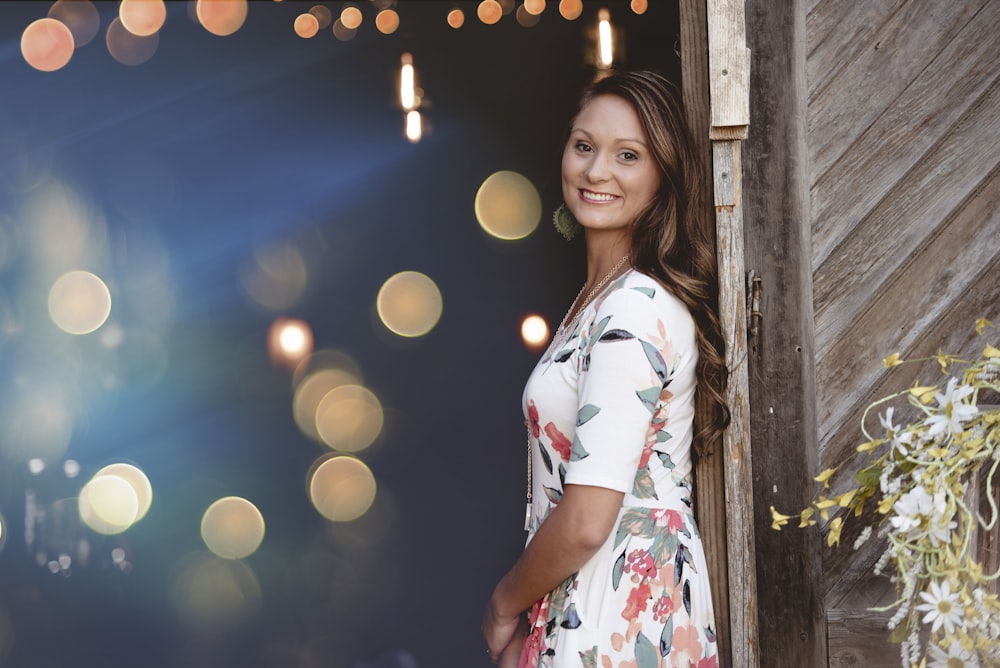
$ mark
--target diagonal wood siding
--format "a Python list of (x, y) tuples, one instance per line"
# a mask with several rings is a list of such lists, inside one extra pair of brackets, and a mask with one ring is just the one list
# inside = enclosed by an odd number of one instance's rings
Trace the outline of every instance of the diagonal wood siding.
[[(983, 345), (972, 329), (977, 316), (1000, 322), (1000, 44), (1000, 1), (984, 0), (807, 0), (807, 74), (818, 438), (822, 468), (841, 460), (860, 440), (860, 414), (871, 401), (927, 375), (927, 371), (904, 366), (887, 374), (879, 360), (894, 351), (911, 358), (939, 352), (978, 353)], [(841, 548), (825, 553), (824, 565), (829, 629), (829, 665), (899, 666), (898, 648), (885, 642), (884, 619), (865, 611), (870, 606), (893, 598), (892, 584), (868, 576), (879, 551), (876, 542), (856, 554), (849, 549), (854, 537), (846, 533)]]

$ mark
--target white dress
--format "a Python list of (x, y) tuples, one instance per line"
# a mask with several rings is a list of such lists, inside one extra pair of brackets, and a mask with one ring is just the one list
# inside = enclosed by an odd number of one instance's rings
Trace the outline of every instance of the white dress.
[(598, 552), (576, 573), (534, 605), (530, 614), (531, 628), (522, 653), (520, 667), (705, 668), (718, 666), (715, 628), (706, 563), (691, 504), (691, 456), (697, 352), (694, 323), (686, 307), (654, 279), (632, 269), (608, 285), (551, 344), (526, 383), (523, 400), (532, 452), (532, 503), (528, 541), (560, 500), (566, 484), (598, 486), (626, 493), (615, 526)]

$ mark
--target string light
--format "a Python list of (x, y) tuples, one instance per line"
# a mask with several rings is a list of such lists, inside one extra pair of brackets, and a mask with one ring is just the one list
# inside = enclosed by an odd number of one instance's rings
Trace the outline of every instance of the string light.
[(415, 96), (415, 75), (412, 60), (412, 55), (409, 53), (404, 53), (401, 57), (400, 86), (400, 101), (402, 106), (405, 111), (410, 111), (414, 109), (416, 105)]
[(598, 59), (597, 66), (601, 69), (609, 69), (613, 65), (614, 55), (613, 40), (610, 19), (610, 15), (607, 9), (603, 8), (599, 11), (598, 38)]

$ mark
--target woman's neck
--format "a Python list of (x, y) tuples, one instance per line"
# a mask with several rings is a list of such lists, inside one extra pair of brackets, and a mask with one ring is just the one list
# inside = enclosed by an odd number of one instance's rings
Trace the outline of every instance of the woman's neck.
[(630, 240), (628, 236), (620, 233), (613, 235), (596, 233), (592, 230), (587, 230), (587, 278), (586, 287), (590, 289), (605, 278), (613, 271), (617, 274), (623, 273), (630, 267), (627, 259), (623, 264), (621, 259), (630, 254)]

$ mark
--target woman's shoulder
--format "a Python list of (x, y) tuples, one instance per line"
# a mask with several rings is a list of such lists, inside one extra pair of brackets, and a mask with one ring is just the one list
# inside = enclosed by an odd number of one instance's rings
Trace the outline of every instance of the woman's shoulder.
[(598, 318), (610, 315), (610, 317), (661, 321), (665, 325), (679, 334), (689, 330), (693, 333), (694, 322), (686, 305), (655, 278), (637, 270), (630, 270), (612, 284), (596, 305)]

